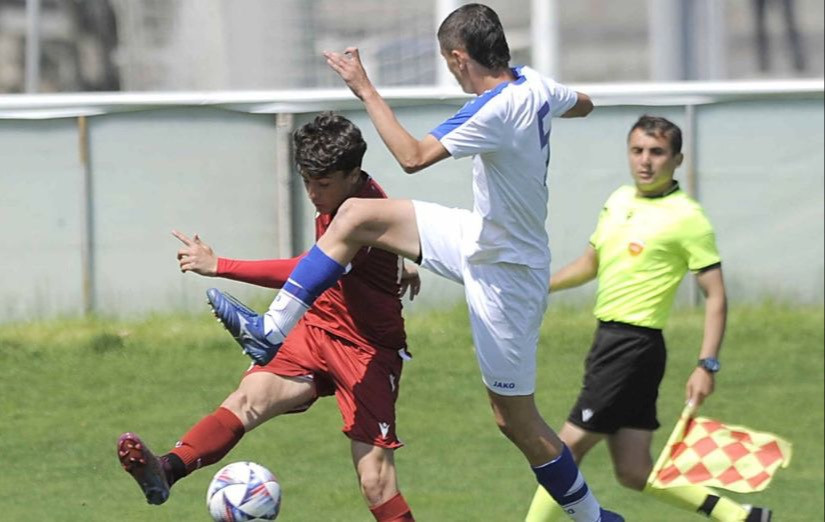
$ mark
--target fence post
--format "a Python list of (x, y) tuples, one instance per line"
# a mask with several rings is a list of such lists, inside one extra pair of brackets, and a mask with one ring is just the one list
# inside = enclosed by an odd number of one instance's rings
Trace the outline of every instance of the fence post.
[[(685, 189), (690, 196), (700, 202), (699, 187), (699, 177), (696, 170), (697, 158), (696, 133), (696, 109), (694, 105), (689, 104), (685, 106), (685, 123), (683, 131), (683, 145), (685, 177), (686, 184)], [(695, 277), (688, 278), (689, 300), (689, 304), (694, 307), (699, 305), (701, 301), (700, 296), (700, 291), (697, 283)]]
[(294, 124), (294, 118), (292, 114), (284, 114), (280, 113), (275, 116), (276, 126), (275, 162), (276, 166), (277, 199), (275, 211), (275, 229), (277, 233), (277, 251), (279, 257), (290, 257), (295, 254), (295, 247), (293, 239), (292, 206), (292, 184), (293, 174), (291, 148), (291, 137)]
[(82, 279), (82, 286), (83, 312), (87, 316), (95, 310), (94, 244), (93, 190), (92, 185), (92, 172), (90, 158), (89, 134), (86, 116), (78, 116), (78, 149), (82, 172), (80, 187), (81, 202), (80, 207), (80, 244)]

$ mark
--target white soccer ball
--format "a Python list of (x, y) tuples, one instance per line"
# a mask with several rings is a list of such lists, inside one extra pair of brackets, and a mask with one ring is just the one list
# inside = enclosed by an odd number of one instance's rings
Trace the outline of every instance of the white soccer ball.
[(210, 514), (216, 522), (240, 522), (276, 519), (280, 510), (281, 496), (280, 486), (274, 474), (259, 464), (244, 461), (227, 464), (215, 474), (208, 488), (206, 500)]

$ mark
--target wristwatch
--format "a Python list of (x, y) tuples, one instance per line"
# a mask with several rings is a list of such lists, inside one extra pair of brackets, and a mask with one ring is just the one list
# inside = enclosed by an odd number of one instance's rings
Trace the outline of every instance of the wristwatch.
[(698, 364), (697, 366), (702, 368), (710, 373), (714, 374), (720, 370), (720, 363), (718, 359), (713, 357), (706, 357), (698, 360)]

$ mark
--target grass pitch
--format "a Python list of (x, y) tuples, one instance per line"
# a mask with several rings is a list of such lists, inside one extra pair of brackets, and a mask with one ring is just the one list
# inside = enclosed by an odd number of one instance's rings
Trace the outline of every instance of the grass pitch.
[[(66, 521), (209, 521), (205, 505), (206, 486), (219, 465), (200, 470), (175, 486), (170, 500), (161, 507), (147, 505), (135, 484), (118, 466), (114, 445), (121, 431), (137, 431), (158, 454), (166, 451), (184, 432), (233, 390), (248, 362), (222, 328), (204, 313), (202, 317), (152, 317), (137, 321), (72, 320), (0, 326), (0, 519)], [(405, 367), (398, 407), (399, 434), (407, 445), (396, 453), (401, 487), (419, 521), (521, 521), (535, 489), (534, 477), (520, 455), (496, 430), (477, 370), (465, 312), (460, 308), (451, 311), (415, 315), (407, 322), (413, 360)], [(750, 495), (729, 495), (743, 502), (773, 507), (777, 522), (824, 520), (823, 307), (732, 306), (716, 392), (701, 410), (701, 415), (782, 435), (795, 445), (791, 467), (780, 471), (768, 491)], [(282, 521), (372, 521), (360, 497), (335, 401), (328, 397), (305, 414), (280, 417), (249, 433), (223, 461), (254, 460), (276, 472), (283, 486)], [(540, 350), (537, 402), (551, 425), (559, 427), (577, 394), (585, 355), (595, 324), (587, 310), (552, 309), (545, 320)], [(670, 358), (659, 401), (661, 428), (654, 443), (655, 454), (661, 449), (684, 403), (684, 383), (696, 361), (702, 329), (702, 311), (676, 311), (666, 332)], [(602, 503), (622, 513), (631, 522), (686, 522), (702, 520), (700, 516), (679, 511), (620, 487), (613, 479), (605, 447), (597, 447), (583, 464), (583, 472)]]

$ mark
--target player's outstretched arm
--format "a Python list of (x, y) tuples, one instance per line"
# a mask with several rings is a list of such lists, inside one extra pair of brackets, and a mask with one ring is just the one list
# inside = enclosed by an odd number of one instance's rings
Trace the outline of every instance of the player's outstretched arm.
[(357, 48), (351, 46), (342, 53), (327, 51), (323, 53), (328, 65), (340, 76), (355, 95), (364, 102), (368, 114), (376, 129), (388, 148), (405, 172), (413, 173), (423, 169), (449, 156), (448, 152), (438, 140), (429, 135), (419, 141), (404, 129), (387, 103), (380, 95), (369, 79), (360, 60), (360, 56)]
[(229, 259), (216, 256), (212, 248), (201, 240), (197, 233), (191, 238), (174, 229), (171, 233), (185, 245), (178, 250), (177, 257), (182, 273), (191, 272), (210, 277), (219, 277), (248, 283), (268, 288), (281, 288), (284, 284), (302, 256), (286, 259), (248, 260)]
[(572, 107), (561, 116), (563, 118), (573, 118), (584, 117), (591, 113), (594, 107), (594, 106), (589, 96), (580, 92), (576, 92), (577, 96), (577, 100), (574, 106)]
[(549, 291), (552, 292), (582, 285), (592, 280), (597, 276), (599, 263), (598, 260), (598, 254), (592, 245), (588, 245), (584, 253), (577, 259), (562, 268), (551, 276), (550, 281)]
[[(699, 359), (711, 357), (718, 358), (726, 326), (727, 306), (726, 294), (721, 267), (716, 267), (697, 274), (697, 282), (706, 297), (705, 308), (704, 332)], [(706, 397), (714, 391), (714, 375), (706, 370), (697, 367), (692, 373), (686, 385), (686, 399), (696, 407), (700, 406)]]

